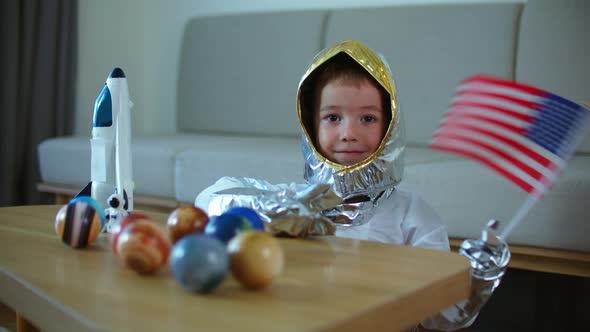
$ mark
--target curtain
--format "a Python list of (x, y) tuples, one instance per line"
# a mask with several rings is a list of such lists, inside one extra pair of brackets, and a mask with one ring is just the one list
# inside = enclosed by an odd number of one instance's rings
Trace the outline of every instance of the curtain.
[(0, 90), (0, 206), (43, 204), (50, 202), (49, 197), (36, 191), (36, 185), (40, 180), (39, 168), (37, 156), (37, 145), (46, 138), (73, 134), (75, 79), (77, 52), (77, 0), (1, 0), (0, 5), (0, 75), (2, 76)]

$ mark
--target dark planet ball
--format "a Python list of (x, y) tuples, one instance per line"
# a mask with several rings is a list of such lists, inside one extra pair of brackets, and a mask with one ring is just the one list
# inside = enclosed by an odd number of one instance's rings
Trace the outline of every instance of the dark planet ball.
[(263, 221), (255, 210), (247, 207), (235, 207), (226, 211), (225, 214), (232, 214), (240, 216), (245, 218), (249, 221), (251, 225), (254, 230), (265, 231), (265, 226)]
[(217, 216), (212, 217), (207, 224), (204, 232), (205, 234), (216, 238), (221, 241), (225, 244), (241, 231), (248, 230), (252, 228), (249, 221), (245, 218), (237, 215), (224, 213), (224, 214)]
[(195, 233), (183, 237), (174, 244), (170, 256), (170, 264), (172, 272), (176, 280), (185, 288), (193, 292), (203, 293), (207, 293), (211, 291), (221, 284), (229, 270), (229, 258), (226, 252), (225, 245), (217, 239), (203, 234)]

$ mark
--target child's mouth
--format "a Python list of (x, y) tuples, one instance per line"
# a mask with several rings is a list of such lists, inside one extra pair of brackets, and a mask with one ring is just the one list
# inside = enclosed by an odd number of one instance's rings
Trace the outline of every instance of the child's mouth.
[(335, 151), (336, 154), (353, 155), (363, 154), (365, 152), (363, 151)]

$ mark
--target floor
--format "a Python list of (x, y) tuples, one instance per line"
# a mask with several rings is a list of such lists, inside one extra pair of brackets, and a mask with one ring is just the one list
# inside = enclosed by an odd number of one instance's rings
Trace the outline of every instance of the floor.
[(479, 317), (469, 329), (474, 332), (505, 332), (516, 331), (520, 332), (529, 331), (541, 332), (578, 331), (590, 331), (590, 278), (578, 277), (511, 269), (507, 273), (503, 281), (490, 300), (480, 313)]
[(16, 330), (16, 325), (15, 314), (13, 310), (12, 310), (7, 306), (1, 303), (0, 304), (0, 332), (10, 331), (11, 332), (15, 332)]

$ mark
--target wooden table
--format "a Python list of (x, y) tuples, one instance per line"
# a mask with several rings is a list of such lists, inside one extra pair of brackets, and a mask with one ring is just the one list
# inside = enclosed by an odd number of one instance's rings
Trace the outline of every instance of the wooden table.
[[(54, 233), (53, 221), (59, 206), (24, 206), (0, 208), (0, 300), (43, 331), (183, 331), (187, 330), (216, 331), (389, 331), (402, 330), (467, 297), (469, 288), (469, 267), (467, 259), (452, 253), (425, 249), (330, 237), (310, 239), (279, 239), (286, 258), (284, 272), (270, 287), (260, 291), (244, 290), (229, 274), (219, 288), (206, 296), (185, 291), (174, 279), (167, 265), (155, 276), (141, 276), (124, 267), (111, 251), (107, 235), (103, 235), (89, 248), (77, 251), (63, 244)], [(157, 221), (164, 223), (167, 214), (149, 213)]]

